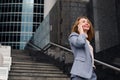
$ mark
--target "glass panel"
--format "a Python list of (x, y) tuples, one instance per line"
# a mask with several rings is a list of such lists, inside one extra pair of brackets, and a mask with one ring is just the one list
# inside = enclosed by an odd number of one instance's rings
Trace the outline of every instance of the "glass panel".
[[(43, 48), (50, 42), (50, 30), (49, 19), (49, 15), (48, 15), (41, 24), (36, 31), (33, 38), (33, 43), (38, 46), (38, 47)], [(39, 36), (39, 37), (38, 38), (38, 36)]]

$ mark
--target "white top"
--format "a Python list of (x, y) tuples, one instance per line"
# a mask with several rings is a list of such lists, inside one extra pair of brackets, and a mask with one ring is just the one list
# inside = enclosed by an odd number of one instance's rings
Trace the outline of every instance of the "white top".
[(90, 50), (90, 52), (92, 59), (92, 63), (93, 67), (95, 67), (94, 62), (94, 57), (93, 48), (88, 40), (87, 41), (88, 45)]

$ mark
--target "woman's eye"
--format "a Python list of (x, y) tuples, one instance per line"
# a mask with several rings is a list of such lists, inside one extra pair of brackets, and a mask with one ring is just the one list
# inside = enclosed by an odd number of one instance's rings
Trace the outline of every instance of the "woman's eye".
[(84, 23), (85, 23), (85, 21), (81, 21)]

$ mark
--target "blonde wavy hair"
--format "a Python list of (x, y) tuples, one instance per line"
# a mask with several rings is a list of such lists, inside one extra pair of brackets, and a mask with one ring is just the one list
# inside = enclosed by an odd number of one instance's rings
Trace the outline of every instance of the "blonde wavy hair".
[(87, 38), (90, 42), (94, 36), (94, 31), (93, 26), (90, 20), (85, 16), (80, 16), (82, 17), (78, 17), (75, 22), (73, 26), (72, 25), (72, 29), (71, 32), (75, 32), (79, 34), (78, 29), (79, 20), (83, 18), (87, 19), (89, 24), (90, 24), (90, 28), (88, 32), (87, 31), (88, 38)]

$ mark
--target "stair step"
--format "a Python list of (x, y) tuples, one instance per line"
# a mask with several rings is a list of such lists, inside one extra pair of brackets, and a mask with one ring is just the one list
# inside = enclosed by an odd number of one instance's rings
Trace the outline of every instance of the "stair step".
[(25, 72), (23, 73), (17, 72), (13, 72), (11, 73), (10, 71), (9, 76), (20, 76), (18, 77), (28, 76), (32, 77), (32, 76), (36, 77), (34, 76), (38, 77), (42, 77), (40, 76), (45, 77), (64, 77), (62, 78), (68, 77), (66, 75), (62, 74), (58, 73), (60, 74), (48, 73), (41, 73), (43, 74), (35, 73), (29, 73)]
[(22, 77), (16, 76), (13, 76), (9, 77), (9, 80), (70, 80), (70, 79), (66, 77), (67, 78), (57, 77), (42, 77), (44, 76), (39, 77), (35, 77), (31, 76), (32, 77), (28, 76), (24, 76)]
[[(19, 57), (11, 57), (14, 59), (21, 59), (21, 60), (25, 59), (28, 60), (26, 59), (31, 59), (31, 57), (25, 56), (23, 58), (23, 56)], [(22, 57), (23, 59), (20, 58)]]
[(40, 68), (28, 67), (11, 67), (11, 70), (60, 70), (57, 68), (43, 68), (45, 67)]
[(18, 72), (23, 73), (21, 72), (25, 73), (23, 72), (32, 73), (50, 73), (53, 74), (51, 73), (56, 74), (54, 73), (58, 74), (59, 73), (60, 74), (64, 72), (57, 70), (12, 70), (11, 72), (10, 70), (10, 74), (12, 72)]
[[(9, 73), (9, 79), (7, 80), (70, 80), (67, 75), (62, 72), (62, 70), (61, 70), (57, 67), (54, 65), (54, 61), (53, 61), (47, 56), (43, 54), (40, 54), (39, 58), (39, 62), (36, 61), (32, 59), (28, 52), (23, 50), (22, 51), (18, 50), (12, 50), (12, 64), (11, 69)], [(56, 65), (60, 67), (62, 65)]]
[(20, 54), (15, 55), (17, 54), (13, 54), (10, 56), (15, 57), (31, 57), (29, 55), (23, 54), (20, 53)]
[(53, 64), (49, 63), (45, 63), (33, 62), (35, 61), (31, 62), (32, 61), (28, 62), (12, 62), (12, 65), (15, 65), (13, 64), (18, 65), (18, 64), (22, 65), (26, 64), (27, 65), (44, 65), (53, 66)]
[(26, 62), (28, 63), (12, 63), (12, 67), (49, 67), (56, 68), (56, 66), (52, 64), (42, 63), (32, 63)]
[(26, 68), (24, 67), (31, 68), (52, 68), (56, 69), (57, 67), (56, 66), (52, 66), (40, 65), (12, 65), (12, 68), (16, 67), (19, 68), (17, 67), (22, 68)]
[(27, 64), (12, 64), (13, 67), (52, 67), (56, 68), (56, 66), (54, 65), (40, 64), (33, 64), (35, 65)]
[(24, 60), (16, 59), (12, 59), (12, 62), (27, 62), (25, 63), (29, 62), (27, 63), (32, 62), (33, 62), (32, 59), (25, 59), (27, 60), (23, 59)]

